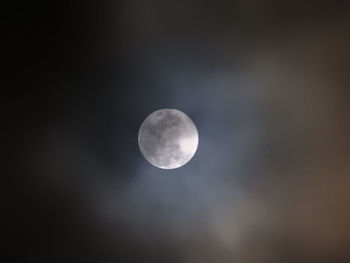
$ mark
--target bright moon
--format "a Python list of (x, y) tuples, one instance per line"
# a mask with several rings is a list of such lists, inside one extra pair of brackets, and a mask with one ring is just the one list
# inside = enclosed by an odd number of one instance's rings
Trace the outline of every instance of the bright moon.
[(196, 127), (192, 120), (184, 113), (175, 109), (161, 109), (150, 114), (143, 122), (139, 130), (138, 139), (138, 143), (141, 151), (146, 160), (156, 167), (164, 169), (173, 169), (178, 168), (186, 164), (194, 155), (198, 146), (198, 132)]

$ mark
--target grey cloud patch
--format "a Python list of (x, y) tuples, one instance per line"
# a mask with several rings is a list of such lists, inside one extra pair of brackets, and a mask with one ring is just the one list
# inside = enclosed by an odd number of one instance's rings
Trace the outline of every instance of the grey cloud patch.
[[(249, 16), (242, 15), (241, 19), (245, 26), (238, 30), (240, 23), (231, 28), (230, 23), (216, 24), (217, 20), (225, 22), (224, 16), (219, 18), (202, 16), (198, 22), (205, 25), (210, 21), (215, 22), (203, 39), (179, 39), (158, 35), (171, 24), (167, 12), (154, 14), (139, 10), (143, 17), (130, 15), (134, 30), (130, 30), (131, 52), (138, 52), (141, 70), (132, 67), (120, 100), (108, 95), (117, 93), (115, 83), (110, 83), (111, 91), (99, 102), (87, 97), (85, 107), (80, 104), (65, 125), (66, 129), (40, 136), (40, 145), (30, 165), (47, 176), (43, 179), (52, 191), (59, 190), (82, 199), (92, 219), (91, 228), (95, 227), (104, 232), (100, 240), (108, 240), (117, 259), (123, 243), (130, 247), (136, 263), (146, 259), (161, 262), (209, 263), (334, 262), (348, 262), (349, 223), (349, 132), (347, 90), (350, 76), (347, 71), (337, 71), (336, 68), (344, 69), (348, 61), (348, 45), (344, 45), (348, 22), (326, 21), (319, 25), (314, 21), (301, 30), (297, 25), (283, 28), (283, 33), (275, 35), (277, 17), (268, 17), (269, 6), (257, 14), (266, 21), (263, 26), (255, 25)], [(176, 108), (189, 114), (196, 124), (200, 135), (199, 149), (191, 162), (179, 169), (165, 171), (151, 166), (143, 159), (137, 144), (137, 131), (145, 116), (158, 108)], [(158, 127), (148, 129), (151, 135), (164, 144), (156, 129), (167, 126), (160, 111)], [(158, 151), (153, 140), (145, 142), (148, 152)], [(192, 21), (196, 8), (191, 7), (187, 12), (187, 21)], [(138, 1), (128, 1), (127, 7), (139, 8)], [(180, 121), (176, 115), (170, 115), (172, 123)], [(164, 9), (143, 3), (147, 9)], [(268, 22), (270, 18), (274, 27), (269, 31)], [(242, 2), (247, 15), (251, 9)], [(170, 145), (170, 150), (175, 151), (178, 145)], [(168, 33), (176, 33), (176, 25)], [(213, 42), (205, 41), (209, 35)], [(90, 108), (93, 103), (99, 104), (94, 108)], [(181, 27), (179, 32), (188, 32)]]

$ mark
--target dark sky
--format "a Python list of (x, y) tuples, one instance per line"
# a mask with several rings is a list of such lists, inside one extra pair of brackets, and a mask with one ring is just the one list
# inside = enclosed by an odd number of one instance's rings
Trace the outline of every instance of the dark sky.
[[(3, 63), (5, 67), (4, 118), (3, 152), (4, 160), (2, 235), (5, 241), (5, 262), (94, 262), (259, 263), (350, 262), (350, 120), (349, 116), (350, 46), (350, 8), (340, 1), (279, 1), (275, 0), (201, 1), (128, 0), (122, 1), (73, 1), (51, 1), (21, 4), (16, 2), (5, 6)], [(197, 125), (200, 138), (198, 152), (188, 164), (176, 170), (164, 170), (151, 166), (142, 156), (137, 145), (137, 133), (142, 122), (151, 112), (163, 108), (176, 108), (188, 114)]]

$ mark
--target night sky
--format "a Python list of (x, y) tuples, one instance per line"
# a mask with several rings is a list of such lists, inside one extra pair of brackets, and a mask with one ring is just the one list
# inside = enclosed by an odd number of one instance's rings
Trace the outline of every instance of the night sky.
[[(340, 1), (289, 1), (266, 0), (196, 1), (136, 0), (114, 1), (73, 1), (50, 1), (22, 4), (14, 2), (2, 7), (5, 15), (4, 49), (5, 83), (3, 93), (3, 148), (2, 219), (1, 235), (5, 243), (2, 262), (33, 262), (37, 263), (88, 262), (250, 263), (341, 263), (350, 262), (350, 37), (350, 8)], [(183, 167), (172, 170), (159, 169), (146, 162), (139, 149), (137, 138), (140, 125), (151, 112), (164, 108), (175, 108), (188, 114), (196, 125), (199, 133), (199, 147), (193, 159)]]

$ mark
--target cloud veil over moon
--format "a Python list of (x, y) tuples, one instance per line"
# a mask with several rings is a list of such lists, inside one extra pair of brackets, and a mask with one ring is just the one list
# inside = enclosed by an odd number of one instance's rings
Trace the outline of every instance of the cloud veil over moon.
[(134, 263), (350, 263), (350, 159), (349, 83), (350, 39), (349, 1), (277, 0), (180, 0), (67, 1), (62, 0), (20, 5), (15, 1), (8, 1), (14, 9), (7, 12), (11, 18), (4, 25), (13, 27), (4, 41), (9, 59), (2, 62), (13, 74), (3, 74), (12, 83), (4, 92), (4, 121), (3, 152), (10, 160), (4, 162), (4, 207), (6, 251), (14, 258), (8, 262), (48, 263), (107, 263), (111, 262)]

